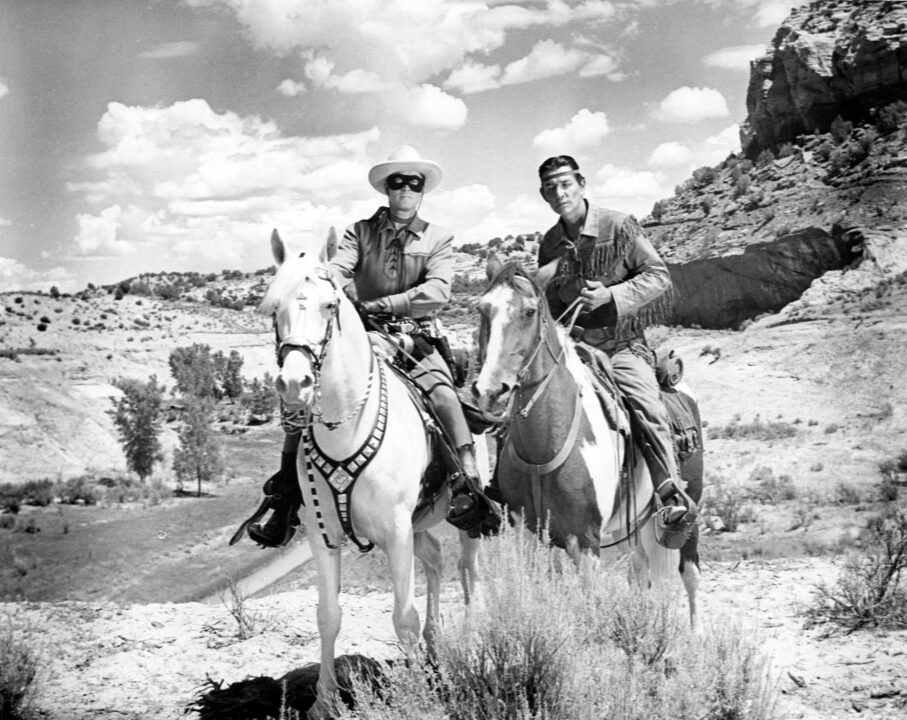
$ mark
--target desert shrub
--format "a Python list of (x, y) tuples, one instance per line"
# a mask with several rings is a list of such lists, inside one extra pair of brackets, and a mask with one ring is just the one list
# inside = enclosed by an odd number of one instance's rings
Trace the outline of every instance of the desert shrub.
[(791, 476), (786, 474), (775, 476), (771, 468), (760, 466), (752, 472), (747, 483), (757, 497), (763, 501), (772, 504), (786, 500), (794, 500), (798, 495)]
[(692, 178), (695, 184), (699, 186), (705, 186), (711, 184), (717, 179), (718, 173), (713, 167), (705, 166), (693, 171)]
[(899, 499), (900, 491), (900, 486), (897, 482), (890, 478), (884, 477), (879, 484), (879, 499), (883, 502), (895, 502)]
[(662, 720), (691, 717), (715, 719), (766, 720), (772, 716), (774, 699), (765, 658), (759, 652), (757, 639), (735, 623), (714, 617), (704, 633), (689, 632), (673, 597), (627, 583), (622, 570), (612, 573), (576, 571), (572, 564), (559, 568), (563, 556), (518, 527), (487, 547), (486, 602), (455, 622), (448, 622), (438, 636), (437, 650), (432, 661), (394, 664), (377, 690), (367, 682), (355, 683), (356, 710), (338, 709), (338, 716), (347, 720), (511, 718), (515, 720), (609, 720)]
[(833, 499), (836, 503), (844, 505), (855, 505), (859, 504), (863, 501), (864, 497), (863, 491), (856, 485), (842, 481), (839, 481), (835, 486), (833, 492)]
[(162, 284), (156, 288), (156, 294), (164, 300), (174, 300), (179, 298), (183, 289), (179, 284)]
[(726, 531), (735, 533), (738, 529), (743, 515), (743, 493), (740, 488), (732, 488), (723, 478), (712, 478), (706, 485), (702, 504), (704, 513), (717, 516), (721, 521)]
[(708, 215), (711, 211), (714, 205), (714, 198), (707, 196), (701, 199), (699, 203), (704, 215)]
[(4, 720), (24, 720), (32, 716), (29, 706), (35, 687), (38, 665), (38, 659), (28, 645), (18, 638), (13, 629), (12, 622), (8, 621), (5, 627), (0, 630), (0, 717)]
[(777, 155), (778, 159), (788, 157), (794, 154), (794, 146), (789, 142), (784, 142), (779, 148)]
[(712, 439), (740, 439), (763, 440), (775, 440), (797, 436), (797, 428), (789, 423), (777, 421), (764, 421), (757, 415), (751, 423), (742, 423), (736, 418), (723, 427), (711, 426), (708, 431), (708, 437)]
[(882, 133), (887, 134), (896, 131), (902, 127), (907, 126), (907, 101), (899, 100), (880, 109), (877, 118), (877, 127)]
[(749, 175), (741, 174), (735, 183), (733, 194), (733, 198), (738, 198), (747, 194), (751, 185), (751, 179)]
[(149, 283), (142, 281), (131, 282), (129, 288), (129, 292), (136, 295), (147, 296), (151, 296), (153, 293), (152, 289)]
[(157, 384), (156, 376), (152, 375), (147, 382), (143, 383), (133, 379), (121, 378), (112, 383), (124, 393), (121, 398), (112, 400), (114, 407), (111, 412), (126, 458), (127, 466), (143, 480), (151, 474), (154, 463), (162, 458), (159, 438), (163, 421), (163, 409), (162, 404), (164, 388)]
[(756, 166), (761, 168), (770, 165), (774, 161), (775, 157), (774, 152), (770, 148), (766, 148), (761, 151), (757, 157), (756, 162)]
[(660, 221), (664, 215), (666, 209), (668, 205), (667, 200), (659, 200), (654, 203), (651, 213), (652, 217), (657, 221)]
[(863, 552), (850, 557), (834, 584), (820, 583), (815, 588), (812, 604), (806, 610), (808, 626), (829, 625), (852, 631), (868, 626), (907, 628), (907, 509), (903, 506), (892, 506), (882, 515), (874, 517), (868, 524), (868, 535)]
[(853, 123), (845, 120), (839, 115), (832, 121), (829, 130), (829, 132), (833, 141), (838, 145), (843, 144), (849, 137), (853, 129)]
[(19, 486), (20, 500), (21, 504), (43, 507), (52, 504), (54, 497), (54, 482), (49, 479), (43, 479), (39, 480), (29, 480)]
[(840, 429), (840, 426), (835, 423), (831, 423), (825, 427), (824, 432), (826, 434), (832, 434), (836, 432)]
[(94, 479), (86, 476), (79, 476), (62, 482), (57, 485), (56, 491), (62, 503), (69, 504), (76, 504), (93, 505), (97, 504), (100, 498), (100, 494), (95, 486)]

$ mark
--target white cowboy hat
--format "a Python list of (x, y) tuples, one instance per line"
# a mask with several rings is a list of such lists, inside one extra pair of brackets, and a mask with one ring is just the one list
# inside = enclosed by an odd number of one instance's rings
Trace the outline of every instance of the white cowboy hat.
[(370, 169), (368, 176), (369, 183), (378, 193), (386, 194), (385, 180), (394, 173), (420, 174), (425, 178), (424, 194), (430, 192), (440, 183), (443, 173), (439, 165), (431, 161), (422, 159), (417, 150), (410, 146), (404, 145), (392, 152), (387, 161), (377, 164)]

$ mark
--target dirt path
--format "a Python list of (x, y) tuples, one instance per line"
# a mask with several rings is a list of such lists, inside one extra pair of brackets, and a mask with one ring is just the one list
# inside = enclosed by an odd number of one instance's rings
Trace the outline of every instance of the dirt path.
[[(240, 642), (227, 607), (197, 603), (118, 606), (110, 603), (0, 604), (0, 615), (11, 617), (14, 626), (28, 629), (31, 645), (42, 652), (40, 681), (36, 704), (43, 718), (121, 720), (179, 717), (207, 677), (233, 682), (255, 675), (281, 676), (289, 670), (317, 660), (316, 591), (312, 588), (285, 592), (246, 603), (262, 632)], [(907, 632), (862, 631), (845, 637), (821, 638), (818, 630), (803, 630), (802, 609), (818, 580), (834, 578), (838, 567), (828, 559), (805, 559), (706, 565), (701, 596), (705, 632), (712, 621), (737, 621), (762, 639), (779, 686), (779, 719), (834, 720), (857, 717), (885, 720), (904, 717), (907, 712)], [(398, 655), (391, 620), (391, 599), (388, 592), (364, 591), (343, 594), (344, 620), (337, 653), (361, 652), (378, 658)], [(461, 611), (459, 589), (451, 582), (442, 593), (442, 614), (449, 619)]]

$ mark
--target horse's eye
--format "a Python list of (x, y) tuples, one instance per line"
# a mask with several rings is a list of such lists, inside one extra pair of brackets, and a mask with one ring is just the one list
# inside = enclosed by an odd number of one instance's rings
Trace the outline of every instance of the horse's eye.
[(526, 313), (527, 317), (533, 317), (537, 312), (537, 308), (533, 307), (529, 307), (531, 308), (527, 308)]

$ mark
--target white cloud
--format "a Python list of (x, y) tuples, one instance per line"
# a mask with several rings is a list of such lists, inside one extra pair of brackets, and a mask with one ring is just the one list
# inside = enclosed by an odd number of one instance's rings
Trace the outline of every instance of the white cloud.
[(336, 65), (337, 64), (323, 55), (317, 54), (310, 58), (305, 66), (304, 71), (308, 79), (318, 86), (324, 85), (331, 76)]
[(741, 149), (739, 125), (735, 124), (729, 126), (716, 135), (710, 137), (705, 140), (702, 147), (696, 154), (696, 160), (701, 165), (715, 165), (723, 161), (730, 153), (739, 153)]
[(611, 133), (606, 114), (599, 111), (593, 112), (584, 107), (574, 115), (564, 127), (544, 130), (533, 139), (532, 145), (544, 155), (548, 156), (566, 153), (572, 155), (580, 154), (582, 151), (597, 147), (606, 136)]
[(113, 258), (104, 264), (104, 272), (117, 273), (109, 281), (133, 274), (137, 266), (172, 269), (197, 269), (199, 260), (206, 260), (218, 268), (267, 266), (267, 231), (276, 226), (308, 244), (345, 216), (344, 206), (354, 199), (372, 194), (365, 179), (371, 163), (367, 152), (381, 137), (377, 128), (358, 133), (331, 136), (283, 137), (274, 124), (253, 116), (243, 117), (231, 112), (216, 113), (204, 100), (191, 100), (164, 107), (132, 107), (112, 102), (98, 124), (97, 136), (107, 149), (86, 159), (84, 172), (66, 186), (96, 208), (78, 215), (78, 231), (70, 244), (74, 258)]
[(711, 88), (703, 88), (685, 86), (674, 90), (662, 100), (655, 114), (657, 119), (672, 123), (693, 123), (707, 118), (724, 117), (729, 114), (728, 106), (724, 97), (719, 91)]
[(775, 27), (780, 25), (787, 17), (792, 9), (805, 4), (806, 0), (801, 0), (801, 2), (787, 2), (775, 0), (770, 0), (767, 2), (760, 2), (755, 13), (755, 19), (758, 27)]
[(436, 86), (429, 84), (424, 84), (409, 92), (410, 107), (406, 116), (409, 123), (417, 127), (422, 127), (439, 130), (457, 130), (465, 124), (467, 117), (467, 107), (463, 101), (448, 94)]
[(485, 65), (468, 60), (464, 65), (454, 70), (443, 84), (443, 88), (458, 91), (463, 94), (471, 94), (493, 89), (500, 87), (500, 79), (501, 69), (499, 65)]
[(547, 39), (537, 42), (528, 55), (507, 65), (501, 76), (501, 85), (517, 84), (568, 73), (575, 71), (590, 57), (585, 51), (575, 48), (567, 48), (552, 40)]
[(425, 217), (453, 231), (456, 245), (469, 242), (485, 242), (491, 238), (545, 230), (556, 222), (557, 217), (538, 196), (521, 195), (500, 209), (491, 191), (484, 185), (476, 184), (445, 191), (438, 191), (427, 196), (423, 207)]
[(67, 292), (76, 291), (75, 280), (72, 274), (63, 267), (55, 267), (41, 271), (33, 269), (14, 259), (0, 256), (0, 286), (7, 290), (36, 291), (48, 291), (52, 285), (57, 285), (61, 291)]
[(343, 93), (355, 94), (379, 92), (395, 88), (396, 84), (383, 81), (376, 73), (360, 69), (356, 69), (340, 76), (329, 76), (324, 83), (324, 87), (338, 90)]
[(680, 165), (688, 163), (692, 160), (693, 155), (690, 149), (685, 145), (675, 141), (663, 143), (657, 146), (653, 151), (648, 160), (647, 164), (650, 166)]
[(668, 186), (667, 179), (661, 173), (646, 171), (637, 171), (629, 168), (617, 167), (611, 164), (606, 164), (597, 171), (588, 189), (587, 194), (593, 202), (608, 208), (642, 217), (648, 214), (656, 201), (672, 194), (672, 188)]
[(4, 79), (0, 77), (0, 99), (1, 99), (8, 94), (9, 90), (8, 86), (6, 84)]
[(290, 97), (294, 97), (307, 92), (307, 88), (305, 84), (288, 78), (282, 81), (277, 88), (277, 91), (281, 94)]
[(147, 59), (169, 59), (189, 56), (198, 52), (200, 46), (198, 42), (192, 41), (175, 41), (159, 44), (150, 50), (140, 53), (139, 57)]
[[(466, 58), (474, 53), (486, 54), (503, 46), (509, 32), (536, 27), (553, 28), (575, 25), (585, 30), (616, 18), (618, 14), (615, 5), (605, 0), (584, 0), (577, 3), (565, 0), (546, 0), (523, 5), (453, 0), (432, 0), (379, 2), (374, 0), (221, 0), (183, 0), (189, 6), (228, 8), (256, 46), (281, 54), (292, 51), (329, 52), (342, 74), (357, 69), (368, 69), (386, 80), (418, 85), (439, 74), (460, 66)], [(326, 37), (330, 39), (329, 49), (325, 51)]]
[(124, 255), (134, 253), (136, 248), (122, 238), (118, 237), (123, 211), (119, 205), (114, 205), (104, 209), (99, 215), (77, 214), (78, 233), (74, 239), (77, 254), (99, 257), (110, 255)]
[(618, 62), (613, 56), (605, 54), (591, 55), (587, 61), (583, 64), (578, 73), (580, 77), (590, 77), (605, 76), (612, 80), (617, 81), (624, 79), (625, 75), (618, 71)]
[(748, 71), (751, 61), (765, 54), (767, 47), (764, 43), (759, 45), (735, 46), (722, 48), (704, 57), (703, 64), (709, 67), (717, 67), (740, 71)]

